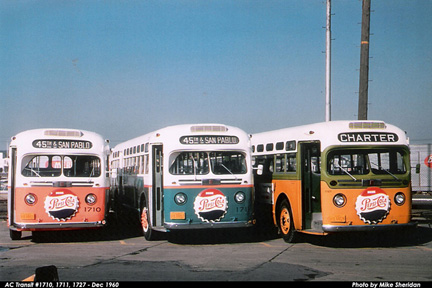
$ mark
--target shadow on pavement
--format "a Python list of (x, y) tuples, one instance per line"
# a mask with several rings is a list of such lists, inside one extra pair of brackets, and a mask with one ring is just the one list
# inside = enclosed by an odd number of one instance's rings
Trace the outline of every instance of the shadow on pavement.
[(319, 246), (338, 248), (346, 248), (389, 247), (400, 247), (421, 245), (432, 241), (432, 229), (426, 226), (418, 226), (401, 231), (373, 232), (362, 232), (340, 233), (336, 233), (324, 236), (318, 236), (302, 234), (298, 242), (307, 242)]
[[(338, 248), (392, 247), (399, 247), (421, 245), (432, 241), (432, 229), (427, 225), (422, 225), (402, 231), (376, 232), (364, 232), (336, 233), (323, 236), (312, 235), (299, 233), (296, 243), (309, 243), (313, 245)], [(173, 243), (191, 245), (242, 243), (250, 243), (268, 241), (280, 238), (275, 228), (269, 228), (263, 229), (259, 227), (254, 227), (250, 228), (189, 230), (179, 232), (159, 233), (157, 240), (165, 240)], [(131, 238), (141, 237), (142, 241), (146, 241), (144, 237), (139, 223), (131, 218), (124, 217), (120, 220), (116, 219), (112, 219), (106, 227), (97, 229), (41, 232), (33, 232), (32, 241), (37, 242), (51, 242), (56, 243), (106, 241), (113, 241)]]
[(105, 241), (112, 241), (138, 237), (143, 237), (140, 225), (130, 217), (126, 217), (121, 221), (119, 221), (113, 217), (108, 219), (108, 223), (105, 227), (99, 228), (80, 230), (45, 231), (41, 232), (32, 232), (32, 242), (57, 243), (80, 242)]

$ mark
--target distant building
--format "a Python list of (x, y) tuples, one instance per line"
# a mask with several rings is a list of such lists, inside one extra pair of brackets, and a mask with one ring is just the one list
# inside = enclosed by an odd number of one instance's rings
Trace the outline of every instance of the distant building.
[(8, 164), (7, 152), (5, 151), (0, 151), (0, 193), (6, 192), (7, 190)]
[(7, 152), (5, 151), (0, 151), (0, 173), (7, 173), (8, 171), (8, 163)]

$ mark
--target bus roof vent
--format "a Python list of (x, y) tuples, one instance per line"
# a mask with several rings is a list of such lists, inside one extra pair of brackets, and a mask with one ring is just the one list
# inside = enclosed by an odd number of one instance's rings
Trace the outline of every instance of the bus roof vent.
[(361, 121), (357, 122), (350, 122), (349, 124), (349, 128), (352, 129), (385, 129), (386, 127), (385, 123), (383, 122), (366, 122)]
[(44, 133), (45, 136), (54, 136), (73, 137), (82, 137), (83, 135), (84, 134), (80, 131), (74, 130), (45, 130)]
[(197, 125), (195, 126), (191, 126), (191, 132), (224, 132), (228, 131), (228, 128), (226, 126), (220, 125)]

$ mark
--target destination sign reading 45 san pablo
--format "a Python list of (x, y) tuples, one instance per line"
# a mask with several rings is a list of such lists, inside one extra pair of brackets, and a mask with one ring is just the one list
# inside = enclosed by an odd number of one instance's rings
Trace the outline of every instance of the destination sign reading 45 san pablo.
[(91, 149), (93, 144), (89, 141), (71, 140), (60, 140), (54, 139), (52, 140), (34, 140), (32, 143), (33, 147), (37, 148), (48, 149)]
[(184, 136), (180, 137), (180, 143), (183, 144), (193, 145), (200, 144), (208, 145), (215, 144), (238, 144), (239, 142), (239, 138), (235, 136), (229, 136), (207, 135), (201, 135), (199, 136)]

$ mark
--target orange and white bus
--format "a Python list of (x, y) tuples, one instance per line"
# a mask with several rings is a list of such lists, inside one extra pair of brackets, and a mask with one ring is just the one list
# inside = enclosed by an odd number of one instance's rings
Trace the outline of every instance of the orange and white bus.
[(140, 220), (144, 235), (147, 240), (153, 240), (159, 232), (182, 231), (194, 229), (237, 228), (249, 227), (253, 225), (254, 207), (253, 173), (251, 164), (251, 150), (249, 134), (238, 128), (219, 124), (195, 124), (170, 126), (127, 141), (116, 145), (112, 150), (110, 162), (112, 182), (111, 186), (116, 203), (117, 211), (127, 210), (135, 212), (136, 218)]
[(342, 231), (357, 231), (380, 230), (411, 226), (411, 190), (410, 153), (406, 134), (401, 129), (381, 121), (332, 121), (253, 134), (251, 139), (252, 143), (254, 166), (256, 170), (256, 188), (260, 205), (270, 207), (273, 222), (279, 229), (286, 242), (293, 242), (297, 232), (320, 234)]
[(14, 240), (20, 239), (23, 231), (39, 231), (92, 228), (105, 226), (108, 211), (109, 189), (109, 177), (107, 169), (109, 149), (108, 142), (99, 135), (89, 131), (66, 129), (36, 129), (22, 132), (13, 137), (9, 149), (10, 162), (8, 183), (8, 223), (10, 231), (10, 237)]

